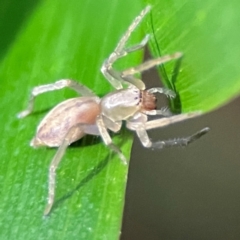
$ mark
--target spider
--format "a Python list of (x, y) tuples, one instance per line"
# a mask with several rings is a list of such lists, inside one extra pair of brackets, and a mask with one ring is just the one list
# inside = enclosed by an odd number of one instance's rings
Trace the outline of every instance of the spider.
[[(59, 104), (50, 111), (40, 123), (37, 129), (36, 135), (31, 142), (32, 147), (44, 146), (53, 147), (59, 147), (51, 163), (49, 169), (48, 201), (43, 215), (49, 215), (54, 202), (56, 179), (55, 181), (56, 170), (68, 146), (79, 139), (88, 134), (101, 136), (104, 144), (117, 154), (124, 164), (127, 164), (127, 160), (119, 148), (113, 143), (108, 131), (117, 132), (121, 129), (122, 121), (126, 121), (126, 127), (131, 130), (135, 131), (143, 146), (147, 148), (161, 149), (165, 147), (180, 145), (187, 145), (205, 134), (210, 128), (205, 128), (190, 136), (185, 138), (163, 141), (152, 142), (148, 136), (147, 130), (161, 127), (200, 115), (200, 112), (188, 113), (170, 116), (166, 108), (157, 110), (155, 93), (161, 93), (173, 99), (176, 94), (172, 90), (163, 88), (156, 87), (146, 90), (145, 85), (142, 81), (134, 76), (136, 73), (140, 73), (157, 65), (162, 64), (171, 60), (181, 58), (182, 53), (178, 52), (147, 61), (135, 67), (130, 68), (120, 72), (112, 68), (114, 62), (130, 53), (143, 48), (147, 43), (149, 39), (149, 34), (137, 45), (127, 48), (125, 46), (127, 41), (134, 30), (149, 11), (151, 7), (147, 6), (134, 20), (120, 40), (116, 48), (104, 62), (101, 69), (102, 73), (109, 82), (116, 90), (100, 98), (85, 86), (80, 84), (75, 81), (67, 79), (63, 79), (47, 85), (38, 86), (32, 89), (30, 98), (27, 109), (18, 114), (18, 118), (23, 118), (30, 114), (33, 110), (35, 97), (46, 92), (62, 89), (68, 87), (74, 90), (82, 96), (80, 97), (69, 99)], [(154, 120), (148, 121), (148, 115), (162, 115), (162, 118)], [(127, 85), (127, 88), (123, 88), (123, 83)]]

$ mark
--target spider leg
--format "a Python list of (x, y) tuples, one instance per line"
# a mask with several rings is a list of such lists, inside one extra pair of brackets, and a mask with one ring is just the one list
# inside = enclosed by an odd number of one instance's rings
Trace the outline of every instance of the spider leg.
[(83, 96), (96, 96), (90, 89), (83, 85), (75, 81), (67, 79), (63, 79), (61, 80), (55, 82), (55, 83), (43, 85), (35, 87), (32, 89), (30, 97), (27, 108), (23, 111), (18, 114), (18, 118), (23, 118), (30, 114), (33, 110), (34, 106), (34, 101), (36, 97), (37, 96), (41, 94), (46, 92), (53, 91), (61, 89), (68, 87), (74, 90), (78, 93)]
[(172, 116), (172, 112), (170, 111), (168, 107), (163, 107), (163, 108), (155, 110), (145, 111), (143, 111), (141, 112), (147, 115), (161, 115), (167, 117)]
[[(148, 35), (138, 44), (129, 48), (125, 48), (126, 43), (128, 40), (131, 34), (139, 24), (144, 17), (150, 10), (151, 6), (147, 6), (140, 14), (140, 15), (136, 17), (123, 36), (120, 40), (117, 46), (114, 51), (109, 57), (109, 58), (105, 60), (102, 66), (101, 70), (103, 74), (110, 83), (115, 89), (121, 89), (123, 88), (121, 82), (125, 81), (130, 83), (136, 86), (136, 81), (131, 79), (132, 78), (123, 79), (121, 76), (121, 72), (114, 70), (112, 67), (115, 61), (131, 52), (141, 49), (146, 45), (149, 39), (149, 35)], [(140, 83), (137, 85), (141, 85), (141, 89), (145, 89), (145, 85)]]
[[(104, 65), (101, 70), (105, 76), (116, 89), (120, 89), (123, 87), (122, 86), (121, 82), (125, 81), (137, 87), (138, 89), (143, 90), (145, 89), (145, 85), (142, 80), (139, 79), (134, 76), (133, 75), (137, 73), (140, 73), (149, 69), (155, 66), (160, 65), (172, 60), (177, 59), (182, 57), (182, 53), (178, 52), (175, 53), (170, 55), (168, 55), (147, 61), (135, 67), (132, 67), (121, 72), (114, 70), (111, 65), (108, 69), (105, 65)], [(157, 88), (153, 88), (152, 90), (150, 89), (147, 91), (158, 92), (162, 93), (171, 97), (175, 97), (176, 95), (173, 91), (165, 89)], [(114, 85), (113, 81), (114, 82), (115, 80), (116, 84)]]
[(165, 127), (165, 126), (179, 122), (185, 120), (196, 117), (197, 116), (201, 115), (201, 114), (200, 110), (199, 112), (185, 113), (177, 115), (172, 116), (170, 117), (157, 119), (149, 121), (147, 121), (144, 125), (144, 127), (146, 130), (153, 129), (161, 127)]
[(151, 148), (156, 148), (161, 149), (166, 147), (179, 146), (186, 146), (191, 143), (198, 139), (209, 131), (209, 128), (205, 128), (197, 132), (190, 136), (176, 139), (164, 140), (162, 141), (152, 142), (149, 137), (145, 128), (143, 127), (139, 127), (136, 131), (137, 134), (140, 140), (144, 147)]
[(120, 40), (117, 46), (114, 51), (114, 52), (118, 53), (122, 51), (127, 42), (129, 38), (132, 33), (142, 20), (149, 11), (150, 11), (151, 7), (149, 4), (145, 9), (142, 10), (140, 14), (136, 17), (123, 36)]
[[(44, 211), (44, 214), (45, 216), (49, 214), (52, 208), (54, 201), (55, 196), (56, 176), (56, 170), (67, 148), (70, 144), (76, 132), (76, 129), (82, 128), (82, 138), (85, 134), (84, 129), (85, 126), (89, 126), (86, 124), (76, 124), (75, 126), (71, 127), (65, 136), (62, 142), (53, 158), (49, 168), (49, 173), (48, 192), (48, 202)], [(79, 140), (81, 138), (80, 136)]]
[(107, 146), (113, 151), (117, 154), (124, 164), (127, 164), (127, 160), (121, 151), (117, 146), (113, 144), (112, 140), (109, 134), (102, 118), (102, 116), (98, 116), (96, 122), (96, 126), (97, 124), (98, 129), (103, 140), (106, 145)]
[(129, 53), (140, 49), (144, 47), (149, 39), (149, 35), (147, 35), (142, 41), (140, 44), (133, 46), (127, 49), (124, 49), (120, 52), (119, 53), (113, 52), (110, 56), (103, 64), (101, 70), (103, 74), (111, 84), (114, 88), (118, 89), (122, 89), (122, 83), (120, 82), (124, 82), (124, 81), (132, 84), (138, 88), (141, 89), (145, 89), (145, 85), (142, 81), (142, 80), (130, 77), (130, 76), (123, 79), (121, 76), (121, 72), (116, 70), (112, 68), (112, 65), (116, 60), (125, 56)]
[(181, 52), (177, 52), (175, 53), (170, 55), (166, 55), (158, 58), (149, 60), (135, 67), (132, 67), (123, 71), (122, 71), (121, 75), (123, 78), (127, 76), (137, 74), (135, 73), (140, 73), (153, 67), (159, 65), (163, 64), (174, 59), (177, 59), (182, 57), (182, 53)]
[(148, 42), (150, 38), (150, 36), (148, 33), (140, 43), (125, 49), (124, 48), (120, 54), (119, 52), (119, 56), (124, 57), (122, 56), (126, 56), (129, 53), (139, 50), (144, 48)]
[(115, 132), (115, 133), (119, 131), (121, 129), (122, 125), (122, 121), (113, 121), (107, 117), (103, 115), (102, 117), (103, 119), (104, 124), (107, 128), (113, 132)]
[(67, 147), (68, 147), (69, 143), (65, 138), (61, 145), (58, 149), (50, 165), (49, 170), (49, 174), (48, 193), (48, 200), (47, 205), (44, 211), (44, 216), (48, 215), (50, 212), (54, 202), (55, 194), (56, 176), (56, 170), (65, 152)]
[(138, 114), (131, 119), (130, 118), (127, 122), (127, 128), (136, 131), (137, 134), (143, 146), (149, 148), (161, 148), (175, 146), (185, 146), (201, 137), (209, 131), (209, 128), (205, 128), (188, 137), (182, 138), (163, 141), (153, 142), (150, 139), (147, 133), (147, 130), (162, 127), (181, 121), (198, 116), (201, 112), (192, 112), (194, 113), (189, 113), (172, 116), (167, 118), (163, 118), (150, 121), (147, 121), (147, 117), (142, 114)]

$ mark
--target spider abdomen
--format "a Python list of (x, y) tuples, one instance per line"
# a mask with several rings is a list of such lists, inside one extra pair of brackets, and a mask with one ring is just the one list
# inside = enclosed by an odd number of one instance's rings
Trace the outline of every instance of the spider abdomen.
[[(96, 118), (100, 111), (99, 102), (98, 98), (92, 97), (80, 97), (78, 98), (69, 99), (59, 104), (50, 111), (41, 122), (38, 127), (36, 135), (32, 141), (30, 145), (36, 147), (46, 145), (46, 146), (55, 147), (60, 146), (63, 140), (69, 129), (77, 124), (85, 124), (94, 125), (96, 121)], [(69, 140), (69, 144), (76, 141), (86, 134), (80, 126)]]

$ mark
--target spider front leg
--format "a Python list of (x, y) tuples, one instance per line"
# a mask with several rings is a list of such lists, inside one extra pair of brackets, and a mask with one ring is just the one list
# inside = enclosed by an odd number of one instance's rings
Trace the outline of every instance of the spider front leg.
[(143, 146), (149, 148), (156, 148), (161, 149), (166, 147), (179, 146), (186, 146), (191, 143), (198, 139), (209, 131), (209, 128), (205, 128), (197, 132), (190, 136), (176, 139), (165, 140), (154, 142), (151, 141), (149, 137), (145, 128), (143, 127), (139, 127), (136, 131), (137, 134)]
[(46, 92), (53, 91), (61, 89), (68, 87), (74, 90), (78, 93), (83, 96), (96, 96), (90, 89), (83, 85), (76, 82), (77, 81), (67, 79), (64, 79), (60, 80), (55, 82), (55, 83), (38, 86), (33, 88), (31, 92), (30, 98), (29, 100), (27, 109), (21, 112), (17, 115), (19, 119), (20, 118), (23, 118), (30, 114), (33, 110), (34, 106), (34, 101), (36, 97), (37, 96), (41, 94)]
[(124, 79), (121, 77), (122, 73), (112, 68), (112, 64), (118, 59), (122, 57), (127, 55), (127, 54), (140, 49), (144, 48), (147, 43), (149, 39), (149, 35), (147, 35), (142, 41), (141, 43), (131, 47), (127, 49), (123, 49), (120, 53), (113, 52), (108, 59), (104, 62), (102, 67), (101, 70), (103, 74), (115, 89), (121, 89), (123, 88), (122, 83), (124, 81), (130, 83), (140, 89), (145, 89), (145, 84), (139, 79), (129, 77)]
[(134, 46), (127, 48), (125, 48), (126, 43), (132, 33), (139, 24), (146, 14), (150, 11), (151, 7), (147, 6), (140, 14), (141, 15), (137, 16), (129, 27), (126, 32), (120, 40), (117, 46), (114, 51), (109, 57), (109, 58), (105, 60), (102, 66), (101, 70), (103, 74), (114, 88), (117, 89), (123, 89), (122, 84), (121, 82), (125, 81), (130, 83), (134, 85), (140, 89), (146, 89), (144, 84), (140, 79), (139, 82), (132, 79), (131, 78), (127, 79), (123, 79), (121, 76), (121, 72), (118, 71), (113, 69), (112, 66), (116, 60), (123, 57), (132, 52), (144, 48), (147, 43), (149, 39), (149, 35), (148, 35), (138, 44)]
[(140, 119), (136, 121), (131, 122), (131, 120), (127, 122), (127, 127), (133, 130), (135, 130), (143, 146), (149, 148), (158, 148), (160, 149), (165, 147), (178, 146), (185, 146), (201, 137), (209, 131), (209, 128), (204, 128), (201, 130), (190, 136), (182, 138), (169, 140), (160, 141), (156, 142), (152, 142), (149, 137), (147, 133), (147, 130), (162, 127), (181, 121), (198, 116), (201, 112), (197, 112), (193, 113), (189, 113), (177, 115), (167, 118), (163, 118), (144, 122), (144, 120)]

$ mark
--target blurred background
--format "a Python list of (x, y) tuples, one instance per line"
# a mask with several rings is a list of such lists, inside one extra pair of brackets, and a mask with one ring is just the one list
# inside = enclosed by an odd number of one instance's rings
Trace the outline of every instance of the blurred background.
[[(235, 240), (240, 239), (240, 159), (239, 155), (240, 143), (239, 125), (240, 121), (240, 97), (217, 110), (197, 118), (169, 126), (163, 129), (156, 129), (148, 132), (152, 140), (166, 139), (184, 136), (188, 136), (205, 127), (210, 127), (210, 132), (200, 139), (184, 148), (178, 147), (164, 149), (160, 151), (143, 148), (139, 140), (135, 137), (130, 165), (122, 232), (121, 240), (139, 239), (157, 240), (161, 239), (168, 240), (202, 239), (207, 240)], [(145, 82), (150, 87), (160, 83), (154, 71), (144, 75)]]

